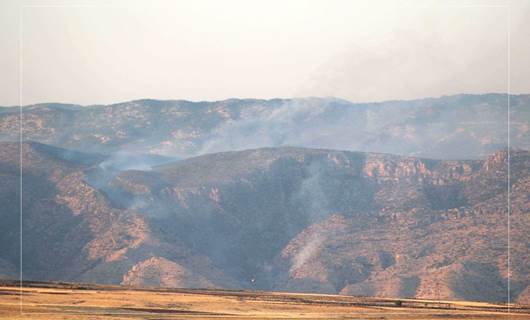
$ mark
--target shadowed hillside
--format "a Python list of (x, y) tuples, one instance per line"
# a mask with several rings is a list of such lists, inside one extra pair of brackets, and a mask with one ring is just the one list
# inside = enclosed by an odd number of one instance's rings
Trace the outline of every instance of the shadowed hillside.
[[(22, 150), (24, 171), (23, 246), (25, 279), (78, 281), (178, 287), (214, 287), (321, 292), (394, 297), (414, 297), (505, 301), (507, 289), (507, 150), (499, 151), (483, 161), (432, 160), (383, 154), (297, 148), (269, 148), (204, 155), (154, 167), (150, 170), (113, 171), (109, 178), (94, 184), (94, 177), (109, 173), (102, 165), (105, 156), (76, 153), (36, 143), (23, 143)], [(511, 150), (512, 195), (511, 300), (528, 301), (529, 252), (526, 232), (529, 228), (530, 155), (528, 151)], [(10, 278), (18, 269), (18, 189), (3, 187), (0, 196), (7, 209), (2, 211), (0, 273)], [(1, 143), (0, 175), (15, 185), (18, 180), (18, 143)]]

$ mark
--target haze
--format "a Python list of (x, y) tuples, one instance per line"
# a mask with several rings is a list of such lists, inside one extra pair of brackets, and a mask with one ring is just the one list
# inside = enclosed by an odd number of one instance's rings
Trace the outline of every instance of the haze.
[[(0, 79), (0, 105), (30, 104), (44, 102), (65, 102), (83, 104), (101, 104), (144, 98), (204, 100), (218, 100), (235, 97), (254, 98), (315, 96), (333, 96), (355, 101), (376, 101), (392, 99), (407, 99), (463, 93), (508, 92), (508, 37), (511, 45), (511, 93), (528, 93), (530, 86), (530, 44), (530, 2), (524, 1), (370, 1), (102, 1), (7, 1), (0, 3), (0, 65), (2, 72)], [(19, 11), (23, 19), (19, 33)]]

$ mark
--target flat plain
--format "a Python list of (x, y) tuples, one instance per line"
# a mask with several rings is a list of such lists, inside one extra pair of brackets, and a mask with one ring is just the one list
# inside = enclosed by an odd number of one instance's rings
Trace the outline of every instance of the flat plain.
[(21, 288), (16, 282), (1, 282), (0, 287), (0, 319), (240, 319), (530, 319), (530, 306), (483, 303), (479, 302), (422, 300), (414, 299), (392, 299), (335, 295), (250, 291), (187, 289), (136, 288), (110, 285), (92, 285), (61, 283), (24, 283)]

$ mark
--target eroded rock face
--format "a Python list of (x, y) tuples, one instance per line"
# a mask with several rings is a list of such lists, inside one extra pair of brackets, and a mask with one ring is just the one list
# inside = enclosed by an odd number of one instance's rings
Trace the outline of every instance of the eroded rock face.
[[(492, 300), (503, 300), (506, 292), (507, 266), (507, 151), (500, 151), (484, 161), (441, 161), (381, 154), (298, 148), (271, 148), (212, 154), (155, 167), (151, 171), (132, 170), (117, 172), (96, 184), (93, 178), (104, 158), (88, 154), (67, 154), (64, 150), (35, 143), (23, 143), (25, 181), (23, 214), (25, 276), (29, 279), (79, 281), (169, 286), (247, 288), (387, 296)], [(530, 227), (530, 153), (513, 149), (510, 153), (511, 181), (511, 276), (512, 300), (526, 301), (528, 292), (529, 254), (527, 231)], [(0, 212), (3, 223), (0, 227), (1, 259), (0, 276), (18, 268), (19, 193), (2, 183), (0, 194), (5, 209)], [(18, 143), (0, 143), (0, 176), (8, 183), (18, 184)]]

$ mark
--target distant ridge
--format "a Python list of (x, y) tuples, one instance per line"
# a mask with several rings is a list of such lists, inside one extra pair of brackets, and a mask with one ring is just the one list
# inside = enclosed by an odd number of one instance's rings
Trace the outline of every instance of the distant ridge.
[[(507, 145), (508, 130), (507, 99), (505, 94), (487, 94), (479, 95), (462, 94), (458, 95), (403, 101), (391, 101), (372, 103), (353, 103), (337, 98), (261, 99), (231, 99), (209, 102), (194, 102), (182, 100), (165, 100), (143, 99), (109, 105), (83, 106), (64, 104), (41, 104), (24, 107), (23, 138), (70, 149), (107, 154), (123, 151), (156, 154), (180, 158), (186, 158), (208, 153), (266, 147), (294, 146), (298, 147), (387, 153), (432, 158), (455, 159), (481, 159)], [(530, 95), (511, 95), (511, 146), (530, 149)], [(0, 140), (19, 141), (19, 108), (0, 108)]]

